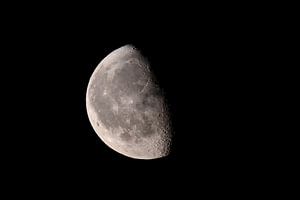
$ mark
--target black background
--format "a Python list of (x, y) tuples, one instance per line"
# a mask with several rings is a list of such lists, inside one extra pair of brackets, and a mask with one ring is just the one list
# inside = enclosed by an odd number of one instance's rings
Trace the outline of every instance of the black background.
[(213, 165), (243, 161), (248, 155), (247, 147), (255, 135), (250, 136), (251, 116), (244, 115), (256, 106), (254, 106), (256, 100), (251, 97), (251, 88), (256, 87), (255, 82), (251, 81), (253, 73), (258, 80), (257, 72), (253, 63), (260, 47), (256, 47), (258, 33), (240, 24), (248, 23), (244, 20), (216, 19), (212, 17), (208, 21), (204, 20), (180, 21), (180, 18), (170, 19), (160, 18), (149, 21), (139, 22), (127, 25), (126, 20), (106, 33), (108, 29), (102, 30), (103, 26), (88, 26), (89, 33), (81, 33), (80, 41), (82, 46), (77, 46), (79, 63), (74, 64), (79, 71), (80, 96), (79, 94), (80, 122), (79, 141), (84, 140), (87, 159), (94, 163), (103, 160), (127, 160), (129, 159), (107, 148), (96, 136), (87, 119), (84, 101), (87, 83), (90, 76), (97, 64), (111, 51), (126, 44), (134, 44), (148, 58), (161, 84), (168, 96), (174, 118), (174, 126), (176, 134), (173, 152), (169, 157), (153, 162), (176, 161), (192, 161), (196, 163), (201, 159), (205, 163), (214, 163)]
[[(218, 10), (214, 7), (208, 11), (189, 8), (177, 9), (159, 6), (154, 9), (124, 9), (116, 10), (103, 6), (92, 8), (66, 6), (54, 7), (41, 5), (40, 9), (29, 12), (13, 10), (20, 15), (7, 14), (3, 39), (5, 46), (6, 69), (1, 75), (12, 80), (5, 81), (3, 93), (8, 97), (7, 101), (14, 106), (2, 106), (9, 110), (7, 115), (10, 123), (5, 123), (8, 127), (3, 135), (6, 164), (13, 175), (29, 177), (38, 176), (40, 181), (45, 182), (43, 177), (52, 178), (58, 181), (64, 180), (68, 183), (83, 177), (92, 180), (118, 174), (143, 175), (150, 179), (153, 172), (167, 177), (210, 176), (218, 174), (228, 175), (239, 171), (251, 174), (259, 165), (254, 161), (266, 159), (267, 152), (261, 150), (266, 138), (260, 134), (266, 130), (258, 128), (264, 121), (265, 111), (260, 110), (258, 117), (258, 104), (267, 104), (262, 97), (268, 91), (268, 85), (261, 84), (265, 75), (264, 62), (261, 58), (267, 56), (267, 48), (273, 47), (269, 41), (272, 36), (265, 29), (270, 24), (268, 20), (257, 19), (245, 14), (243, 9), (234, 13)], [(173, 150), (169, 157), (153, 160), (137, 160), (126, 157), (108, 148), (98, 137), (89, 123), (85, 106), (85, 97), (88, 81), (93, 71), (100, 61), (112, 51), (126, 44), (133, 44), (147, 57), (170, 102), (175, 133)]]

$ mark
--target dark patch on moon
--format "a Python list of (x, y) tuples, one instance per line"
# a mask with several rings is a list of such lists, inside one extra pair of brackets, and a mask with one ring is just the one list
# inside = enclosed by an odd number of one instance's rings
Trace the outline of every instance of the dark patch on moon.
[(123, 132), (120, 136), (120, 138), (124, 141), (128, 141), (132, 139), (133, 138), (129, 135), (131, 134), (128, 134), (126, 131), (124, 134)]
[[(147, 78), (145, 73), (136, 65), (130, 65), (126, 63), (120, 70), (116, 71), (116, 72), (112, 81), (110, 83), (108, 80), (107, 84), (111, 85), (113, 89), (112, 94), (113, 95), (117, 96), (125, 93), (126, 94), (135, 94), (140, 91), (141, 91), (143, 87), (147, 82)], [(141, 84), (134, 84), (138, 81), (142, 82), (142, 86)]]

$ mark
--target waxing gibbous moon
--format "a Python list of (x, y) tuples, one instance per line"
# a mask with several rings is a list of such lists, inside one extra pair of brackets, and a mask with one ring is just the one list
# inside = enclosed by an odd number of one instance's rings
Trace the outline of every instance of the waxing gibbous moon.
[(170, 147), (172, 140), (170, 114), (165, 98), (148, 62), (136, 48), (130, 45), (126, 45), (112, 52), (102, 60), (93, 73), (89, 81), (86, 96), (86, 106), (89, 119), (94, 130), (104, 143), (112, 149), (128, 157), (139, 159), (153, 159), (167, 156), (170, 152)]

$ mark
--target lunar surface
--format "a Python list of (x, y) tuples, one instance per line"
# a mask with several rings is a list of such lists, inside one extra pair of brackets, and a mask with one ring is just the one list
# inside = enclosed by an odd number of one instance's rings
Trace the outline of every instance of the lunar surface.
[(91, 77), (88, 85), (86, 97), (86, 104), (88, 116), (93, 128), (97, 134), (105, 144), (114, 150), (128, 157), (139, 159), (153, 159), (167, 156), (170, 152), (170, 146), (172, 140), (170, 114), (165, 98), (148, 62), (136, 48), (130, 45), (126, 45), (114, 51), (104, 58), (96, 68)]

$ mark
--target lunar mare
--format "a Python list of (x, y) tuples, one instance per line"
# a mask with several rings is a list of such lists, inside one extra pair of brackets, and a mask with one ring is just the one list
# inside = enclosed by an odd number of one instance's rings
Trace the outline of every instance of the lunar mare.
[(86, 104), (88, 116), (93, 128), (97, 134), (105, 144), (114, 150), (128, 157), (140, 159), (153, 159), (163, 157), (169, 154), (172, 139), (170, 117), (168, 107), (164, 97), (147, 61), (137, 49), (130, 45), (126, 45), (112, 52), (102, 60), (93, 73), (89, 82), (86, 95)]

